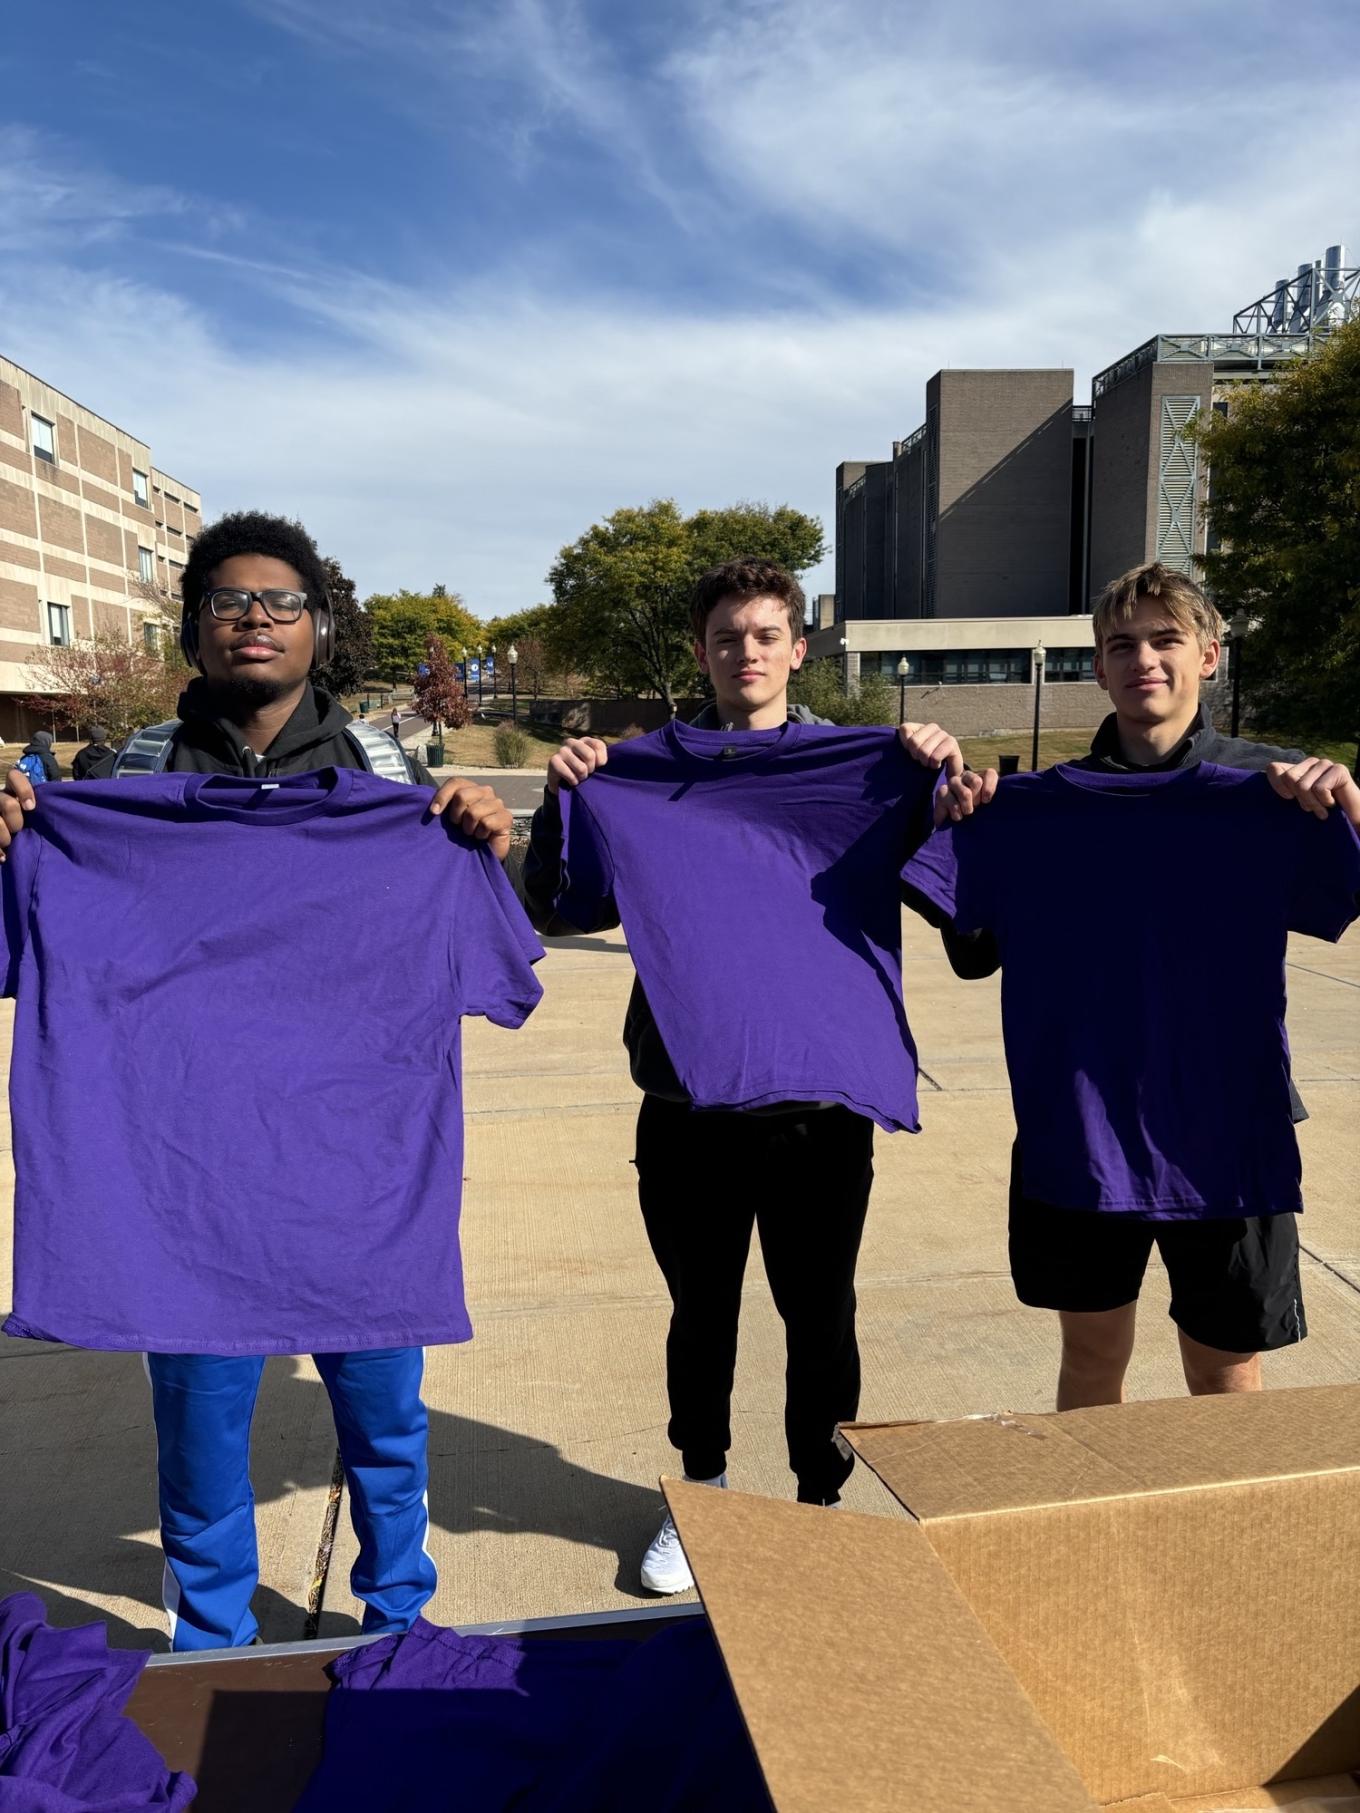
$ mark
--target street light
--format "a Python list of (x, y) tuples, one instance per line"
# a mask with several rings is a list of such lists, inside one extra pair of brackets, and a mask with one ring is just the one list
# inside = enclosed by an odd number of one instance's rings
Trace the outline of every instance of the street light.
[(1243, 643), (1250, 627), (1249, 618), (1245, 610), (1238, 609), (1227, 626), (1227, 638), (1229, 643), (1232, 689), (1230, 734), (1234, 737), (1239, 735)]
[(512, 642), (507, 651), (507, 656), (510, 666), (512, 701), (512, 724), (517, 722), (517, 665), (520, 653)]
[(907, 658), (903, 655), (899, 660), (896, 669), (899, 685), (899, 710), (898, 719), (899, 723), (905, 723), (905, 689), (910, 670)]
[(1042, 690), (1046, 652), (1041, 640), (1034, 646), (1033, 653), (1034, 682), (1035, 690), (1031, 761), (1031, 771), (1037, 771), (1039, 766), (1039, 744)]
[(843, 636), (839, 639), (839, 645), (842, 655), (843, 677), (843, 691), (848, 697), (849, 691), (849, 665), (848, 642), (847, 638)]
[(493, 696), (494, 702), (498, 691), (498, 675), (496, 665), (496, 648), (493, 642), (489, 648), (488, 652), (491, 668)]
[(483, 701), (483, 651), (482, 646), (478, 645), (476, 651), (478, 670), (478, 703), (480, 708)]

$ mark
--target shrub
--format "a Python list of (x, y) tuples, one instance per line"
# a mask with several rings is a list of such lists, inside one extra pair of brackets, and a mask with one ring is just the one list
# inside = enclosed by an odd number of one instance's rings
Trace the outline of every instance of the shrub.
[(864, 674), (856, 690), (846, 695), (843, 684), (844, 667), (840, 659), (832, 657), (807, 662), (793, 678), (790, 688), (791, 701), (805, 705), (816, 715), (839, 725), (886, 725), (896, 722), (897, 691), (883, 675), (872, 673)]
[(530, 740), (525, 732), (516, 727), (503, 725), (496, 730), (494, 738), (494, 747), (497, 763), (503, 767), (516, 768), (524, 766), (530, 751)]

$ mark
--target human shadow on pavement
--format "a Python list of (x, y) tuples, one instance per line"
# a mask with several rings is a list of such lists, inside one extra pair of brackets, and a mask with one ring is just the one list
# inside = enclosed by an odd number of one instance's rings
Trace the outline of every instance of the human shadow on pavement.
[[(54, 1439), (52, 1406), (35, 1405), (27, 1417), (11, 1395), (0, 1404), (0, 1476), (5, 1480), (0, 1539), (0, 1597), (22, 1589), (37, 1592), (57, 1626), (102, 1619), (115, 1646), (166, 1648), (156, 1504), (155, 1443), (148, 1393), (137, 1356), (68, 1352), (60, 1357), (75, 1392), (100, 1396), (98, 1428), (63, 1444)], [(639, 1599), (638, 1562), (663, 1508), (660, 1490), (609, 1477), (566, 1459), (551, 1442), (433, 1408), (430, 1413), (431, 1530), (452, 1535), (533, 1533), (613, 1551), (618, 1556), (617, 1589)], [(253, 1428), (252, 1477), (257, 1506), (262, 1508), (302, 1490), (325, 1488), (331, 1481), (334, 1449), (307, 1436), (317, 1416), (330, 1416), (322, 1384), (284, 1360), (271, 1360), (266, 1368)], [(266, 1641), (296, 1640), (303, 1636), (314, 1546), (298, 1554), (297, 1599), (262, 1585), (253, 1605)], [(121, 1598), (145, 1609), (145, 1617), (111, 1616), (89, 1594)], [(327, 1630), (338, 1635), (352, 1626), (343, 1616), (326, 1615)], [(324, 1499), (317, 1495), (315, 1542), (321, 1540)], [(347, 1582), (332, 1579), (331, 1602), (344, 1598)], [(457, 1569), (457, 1549), (443, 1558), (445, 1571)]]

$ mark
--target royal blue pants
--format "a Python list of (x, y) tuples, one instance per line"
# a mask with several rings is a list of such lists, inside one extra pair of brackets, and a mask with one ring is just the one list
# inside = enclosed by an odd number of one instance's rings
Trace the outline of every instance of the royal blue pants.
[[(263, 1357), (148, 1354), (158, 1455), (161, 1533), (165, 1557), (165, 1600), (175, 1651), (249, 1644), (258, 1630), (250, 1602), (258, 1580), (258, 1554), (249, 1461), (250, 1428), (264, 1364)], [(436, 1570), (427, 1550), (427, 1414), (420, 1395), (424, 1356), (421, 1348), (396, 1348), (312, 1356), (331, 1400), (360, 1555), (351, 1573), (352, 1591), (367, 1604), (362, 1629), (377, 1633), (408, 1629), (435, 1589)]]

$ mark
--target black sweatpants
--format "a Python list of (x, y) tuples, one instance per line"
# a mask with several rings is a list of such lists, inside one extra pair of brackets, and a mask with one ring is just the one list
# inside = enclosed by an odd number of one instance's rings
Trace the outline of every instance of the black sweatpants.
[(835, 1447), (834, 1426), (857, 1415), (860, 1386), (854, 1274), (872, 1181), (873, 1124), (840, 1106), (758, 1115), (732, 1111), (702, 1111), (645, 1095), (638, 1121), (636, 1159), (641, 1207), (648, 1235), (674, 1304), (667, 1344), (669, 1435), (691, 1477), (712, 1478), (724, 1471), (731, 1441), (730, 1414), (742, 1286), (753, 1226), (757, 1226), (772, 1297), (785, 1326), (787, 1350), (785, 1427), (790, 1463), (803, 1502), (834, 1500), (853, 1465)]

